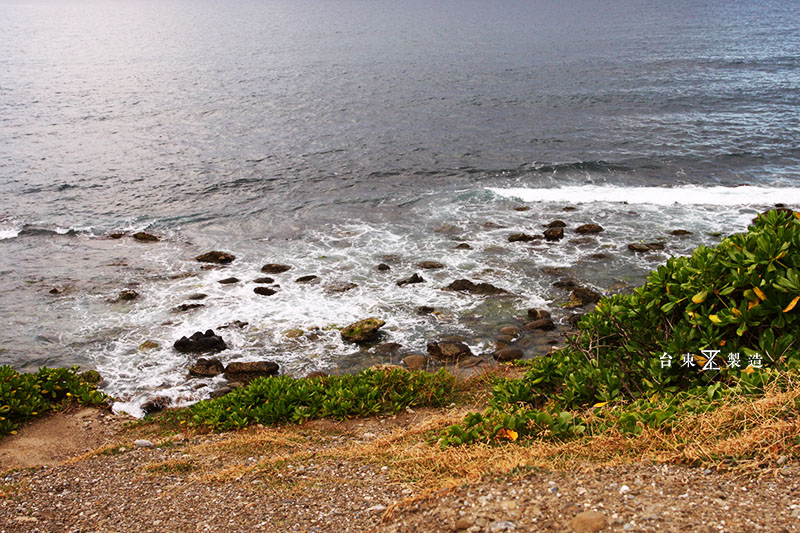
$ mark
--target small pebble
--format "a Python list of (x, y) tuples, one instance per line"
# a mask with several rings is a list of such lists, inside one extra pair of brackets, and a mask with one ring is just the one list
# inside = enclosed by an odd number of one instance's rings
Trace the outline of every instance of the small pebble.
[(139, 439), (134, 442), (134, 447), (139, 448), (154, 448), (154, 444), (150, 441), (145, 439)]

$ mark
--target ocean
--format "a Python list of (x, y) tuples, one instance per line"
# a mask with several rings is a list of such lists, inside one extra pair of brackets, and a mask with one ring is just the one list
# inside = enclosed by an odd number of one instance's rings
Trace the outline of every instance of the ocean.
[[(666, 259), (746, 229), (754, 214), (778, 204), (800, 207), (800, 11), (789, 1), (646, 1), (292, 0), (0, 0), (0, 362), (22, 370), (68, 365), (97, 369), (106, 378), (102, 388), (119, 399), (116, 408), (137, 415), (144, 400), (160, 394), (182, 405), (207, 397), (223, 379), (188, 379), (187, 370), (195, 359), (171, 348), (179, 337), (214, 328), (230, 347), (217, 356), (224, 362), (267, 359), (279, 363), (282, 373), (346, 372), (424, 352), (427, 342), (455, 334), (477, 353), (491, 358), (500, 326), (524, 324), (527, 308), (549, 309), (560, 324), (568, 321), (567, 293), (552, 283), (565, 277), (604, 293), (629, 290)], [(370, 315), (384, 319), (384, 350), (343, 343), (337, 328)], [(488, 297), (441, 290), (454, 280), (464, 278), (504, 288), (511, 296)], [(555, 219), (567, 224), (561, 241), (508, 242), (512, 233), (540, 234)], [(292, 270), (273, 276), (274, 296), (253, 293), (264, 263), (286, 263)], [(234, 253), (236, 260), (224, 268), (209, 268), (193, 258), (212, 249)], [(633, 254), (628, 243), (664, 242), (664, 250)], [(587, 222), (602, 225), (604, 232), (584, 237), (573, 230)], [(542, 340), (524, 345), (527, 358), (543, 354)], [(130, 236), (140, 230), (160, 237), (158, 242), (139, 242)], [(416, 273), (427, 281), (399, 288), (397, 281)], [(131, 302), (117, 299), (128, 288), (140, 296)], [(442, 262), (443, 269), (422, 269), (421, 261)], [(189, 302), (203, 305), (178, 313), (175, 308)], [(296, 282), (303, 275), (317, 275), (312, 283)], [(435, 313), (419, 314), (419, 306), (433, 306)]]

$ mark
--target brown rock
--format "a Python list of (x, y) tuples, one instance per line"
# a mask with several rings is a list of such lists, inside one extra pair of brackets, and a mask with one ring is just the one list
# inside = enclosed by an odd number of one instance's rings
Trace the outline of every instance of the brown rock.
[(519, 212), (523, 212), (528, 211), (531, 209), (529, 206), (516, 206), (518, 207), (514, 207), (514, 210)]
[(632, 243), (627, 245), (627, 248), (631, 251), (635, 253), (645, 253), (650, 251), (650, 249), (646, 244), (638, 243)]
[(314, 282), (318, 280), (318, 277), (315, 275), (305, 275), (307, 276), (302, 276), (297, 278), (295, 281), (298, 283), (310, 283)]
[(520, 332), (519, 328), (516, 326), (507, 326), (500, 329), (500, 334), (505, 335), (512, 337), (512, 338), (517, 336), (521, 333)]
[(562, 228), (566, 227), (566, 223), (560, 220), (554, 220), (546, 225), (547, 228)]
[(267, 287), (256, 287), (253, 289), (254, 293), (265, 296), (270, 296), (276, 294), (277, 290)]
[(219, 264), (229, 264), (235, 260), (235, 256), (229, 253), (224, 252), (220, 251), (211, 251), (195, 257), (198, 262), (212, 263)]
[(521, 349), (513, 347), (508, 347), (497, 351), (494, 355), (494, 358), (499, 361), (504, 362), (520, 359), (524, 357), (524, 353)]
[(564, 236), (564, 231), (563, 227), (552, 227), (554, 228), (549, 228), (544, 231), (544, 236), (546, 240), (551, 242), (561, 240)]
[(143, 412), (145, 416), (156, 413), (162, 411), (168, 407), (172, 404), (172, 400), (165, 396), (156, 396), (145, 401), (140, 407)]
[(485, 361), (481, 358), (477, 357), (467, 357), (458, 361), (457, 366), (460, 368), (471, 368), (481, 364)]
[(348, 282), (334, 282), (325, 286), (325, 292), (329, 294), (343, 293), (349, 291), (358, 287), (358, 285), (354, 283)]
[(239, 282), (240, 281), (238, 278), (234, 277), (228, 277), (230, 278), (226, 278), (219, 280), (218, 279), (218, 283), (226, 285), (229, 284), (234, 284)]
[(201, 308), (206, 306), (204, 304), (194, 303), (185, 303), (177, 306), (172, 310), (175, 312), (185, 312), (191, 310)]
[(455, 245), (455, 249), (464, 250), (471, 250), (472, 248), (472, 246), (470, 244), (466, 243), (461, 243), (456, 246)]
[(422, 261), (417, 264), (417, 266), (422, 269), (440, 269), (445, 268), (445, 265), (439, 262), (433, 261)]
[(526, 328), (534, 330), (536, 329), (547, 330), (551, 330), (555, 329), (555, 324), (551, 318), (542, 318), (537, 320), (530, 322), (525, 325)]
[(378, 337), (380, 328), (385, 325), (385, 321), (374, 317), (361, 320), (349, 325), (341, 330), (341, 337), (346, 341), (354, 343), (362, 343), (374, 340)]
[(454, 281), (443, 290), (467, 292), (474, 294), (487, 295), (492, 295), (507, 294), (506, 290), (494, 286), (488, 283), (475, 283), (466, 279), (459, 279)]
[(426, 281), (418, 274), (416, 273), (408, 278), (396, 281), (397, 286), (401, 287), (410, 284), (424, 283)]
[(693, 232), (687, 230), (681, 229), (677, 229), (670, 232), (670, 235), (677, 236), (685, 236), (693, 234), (691, 233)]
[(248, 383), (258, 377), (263, 377), (274, 376), (278, 374), (279, 367), (276, 363), (268, 361), (255, 361), (253, 362), (233, 362), (228, 364), (224, 371), (225, 377), (231, 382), (237, 382)]
[(462, 342), (453, 340), (444, 340), (439, 342), (434, 342), (428, 343), (427, 348), (429, 356), (440, 361), (451, 362), (460, 360), (464, 358), (474, 356), (468, 346)]
[(575, 231), (580, 234), (592, 234), (599, 233), (605, 230), (601, 226), (596, 224), (591, 223), (589, 224), (585, 224), (577, 227)]
[(261, 277), (254, 280), (253, 281), (254, 283), (263, 284), (269, 284), (274, 283), (274, 279), (270, 277)]
[(428, 367), (429, 362), (429, 358), (426, 356), (418, 354), (413, 354), (415, 355), (410, 355), (404, 358), (403, 362), (409, 370), (422, 370)]
[(646, 244), (651, 250), (664, 250), (666, 245), (666, 243), (662, 242), (651, 242)]
[(527, 316), (532, 319), (537, 320), (545, 318), (550, 318), (551, 314), (547, 311), (541, 309), (531, 308), (527, 310)]
[(131, 289), (127, 289), (120, 292), (117, 298), (117, 301), (131, 301), (136, 299), (139, 297), (139, 293)]
[(224, 366), (218, 358), (199, 358), (193, 365), (189, 367), (189, 371), (190, 375), (204, 377), (212, 377), (224, 373)]
[(555, 287), (566, 290), (572, 289), (579, 286), (578, 281), (574, 278), (563, 278), (551, 284)]
[(433, 313), (435, 310), (435, 308), (430, 306), (419, 306), (415, 308), (415, 310), (416, 314), (420, 315), (424, 315)]
[(273, 274), (277, 274), (285, 272), (291, 269), (291, 266), (279, 264), (265, 264), (261, 269), (262, 273)]
[(386, 271), (390, 270), (391, 267), (388, 265), (384, 263), (381, 263), (377, 265), (376, 268), (378, 271)]
[(528, 242), (540, 239), (543, 237), (539, 235), (531, 235), (524, 233), (514, 233), (508, 236), (508, 242)]
[(575, 516), (573, 519), (569, 521), (569, 527), (576, 533), (595, 533), (600, 531), (607, 527), (607, 520), (603, 514), (595, 511), (584, 511)]
[(158, 242), (160, 239), (156, 236), (148, 233), (142, 232), (138, 232), (133, 234), (133, 238), (139, 241), (146, 242)]
[(576, 306), (580, 306), (597, 302), (602, 298), (602, 295), (595, 291), (584, 287), (576, 287), (570, 295), (570, 303)]

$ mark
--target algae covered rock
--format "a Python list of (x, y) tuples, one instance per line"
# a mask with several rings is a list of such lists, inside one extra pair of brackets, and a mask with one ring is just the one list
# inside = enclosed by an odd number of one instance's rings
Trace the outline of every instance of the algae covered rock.
[(381, 327), (385, 325), (385, 321), (377, 318), (368, 318), (349, 325), (342, 329), (341, 334), (342, 338), (346, 341), (354, 343), (362, 343), (371, 341), (377, 339)]

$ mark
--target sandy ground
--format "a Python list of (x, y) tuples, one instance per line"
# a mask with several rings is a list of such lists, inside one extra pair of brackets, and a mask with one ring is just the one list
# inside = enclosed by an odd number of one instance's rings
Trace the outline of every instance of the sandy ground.
[[(419, 531), (580, 531), (797, 531), (800, 527), (800, 469), (791, 461), (779, 468), (745, 476), (671, 465), (638, 464), (609, 467), (588, 466), (568, 472), (521, 468), (502, 476), (431, 493), (421, 490), (425, 480), (400, 480), (389, 467), (353, 452), (398, 429), (425, 423), (425, 412), (394, 417), (338, 422), (322, 421), (284, 428), (256, 428), (247, 432), (216, 434), (159, 433), (152, 428), (125, 430), (120, 419), (92, 410), (80, 410), (39, 421), (24, 428), (17, 436), (0, 441), (4, 473), (0, 475), (0, 532), (118, 531), (302, 531), (315, 532), (368, 531), (406, 532)], [(145, 436), (155, 447), (135, 447), (133, 442)]]

